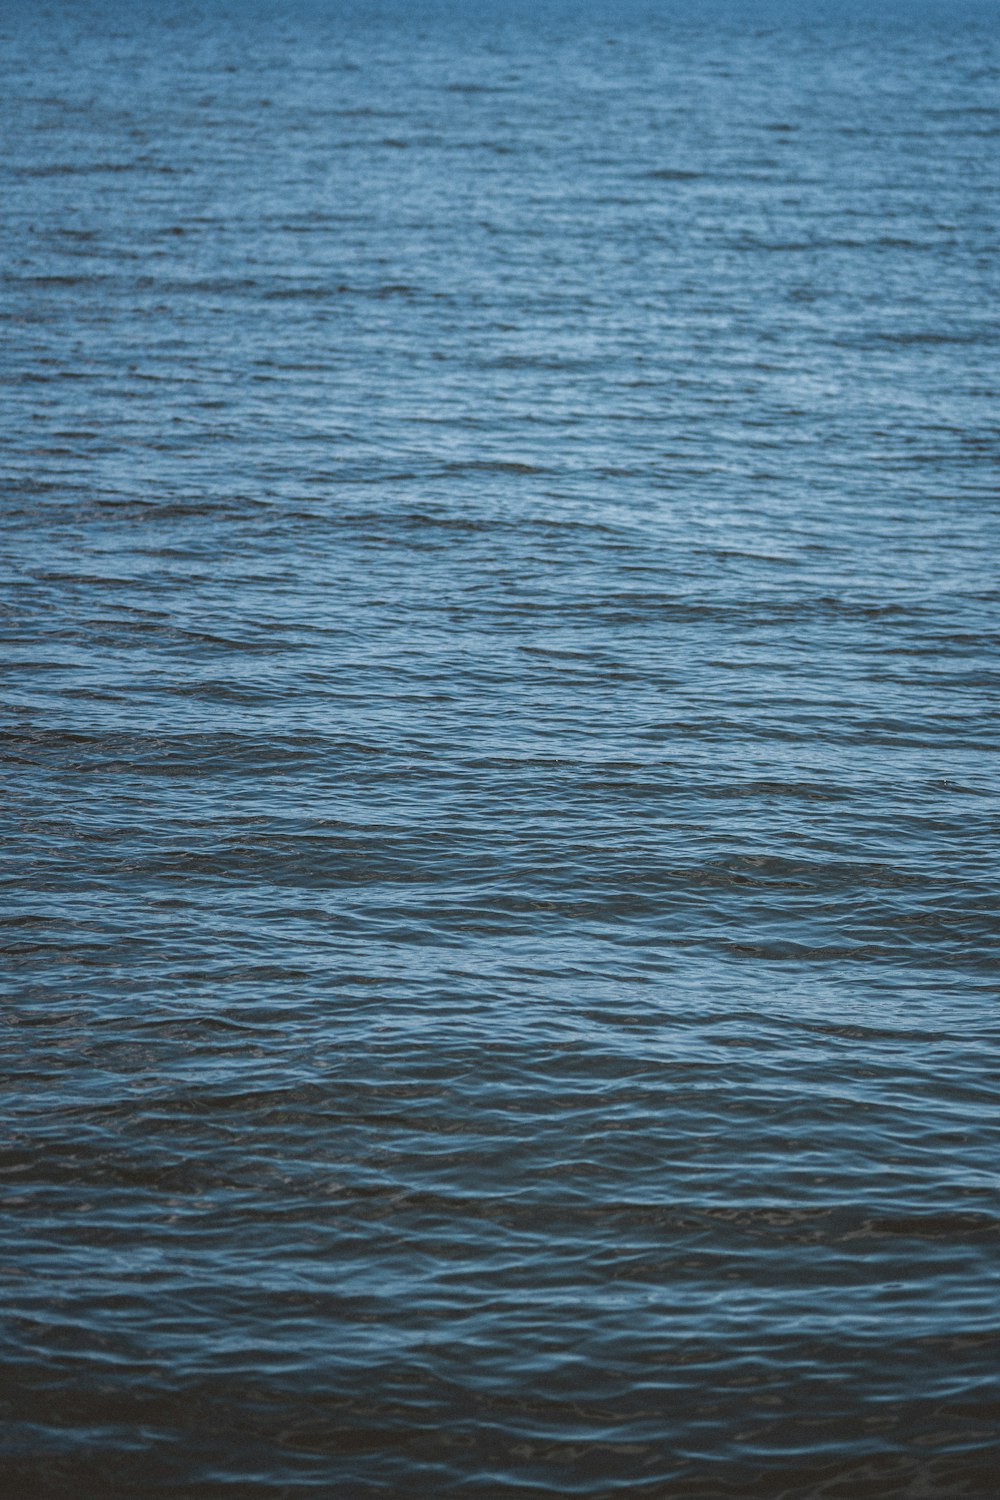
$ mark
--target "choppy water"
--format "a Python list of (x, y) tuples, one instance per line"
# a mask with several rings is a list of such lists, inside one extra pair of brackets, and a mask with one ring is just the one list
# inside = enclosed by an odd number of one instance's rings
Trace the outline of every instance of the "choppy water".
[(997, 738), (997, 13), (863, 19), (622, 11), (196, 9), (13, 8), (2, 15), (2, 614), (4, 799), (3, 1468), (12, 1497), (699, 1497), (991, 1497), (998, 1493)]

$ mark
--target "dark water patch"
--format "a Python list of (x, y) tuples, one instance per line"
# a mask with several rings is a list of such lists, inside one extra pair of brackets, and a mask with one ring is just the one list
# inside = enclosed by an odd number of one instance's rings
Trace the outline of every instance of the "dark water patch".
[(665, 168), (649, 170), (645, 175), (649, 179), (667, 181), (697, 181), (703, 176), (702, 172), (679, 168)]

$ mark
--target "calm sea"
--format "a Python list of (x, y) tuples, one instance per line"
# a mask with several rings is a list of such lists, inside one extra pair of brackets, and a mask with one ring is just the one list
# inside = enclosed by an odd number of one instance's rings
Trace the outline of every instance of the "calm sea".
[(3, 765), (0, 1479), (10, 1500), (370, 1500), (887, 1500), (1000, 1494), (999, 962), (998, 169), (1000, 18), (996, 7), (764, 5), (245, 5), (10, 2), (0, 16), (0, 563)]

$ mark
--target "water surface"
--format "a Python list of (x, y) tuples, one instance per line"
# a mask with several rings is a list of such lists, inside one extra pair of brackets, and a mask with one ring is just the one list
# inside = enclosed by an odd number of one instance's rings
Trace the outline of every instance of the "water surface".
[(3, 15), (0, 446), (3, 729), (3, 1463), (11, 1495), (27, 1497), (561, 1497), (738, 1500), (990, 1499), (997, 1489), (997, 578), (997, 12), (904, 8), (886, 18), (761, 8), (242, 9), (16, 4)]

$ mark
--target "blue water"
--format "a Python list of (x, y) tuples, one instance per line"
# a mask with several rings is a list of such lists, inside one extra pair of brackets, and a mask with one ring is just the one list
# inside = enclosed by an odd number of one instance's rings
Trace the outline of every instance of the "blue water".
[(6, 7), (0, 109), (0, 558), (3, 790), (0, 1474), (12, 1500), (434, 1497), (686, 1500), (994, 1500), (1000, 1489), (998, 1106), (998, 166), (1000, 23), (996, 7), (652, 6), (158, 6), (120, 3)]

